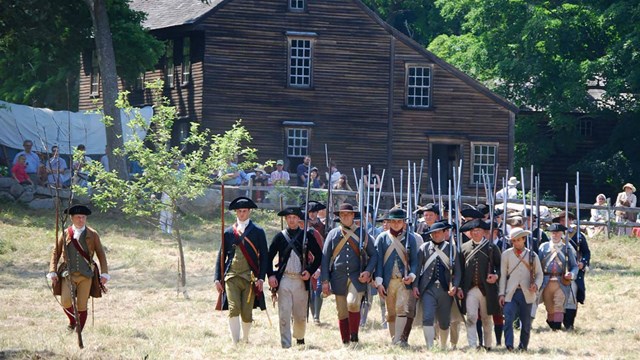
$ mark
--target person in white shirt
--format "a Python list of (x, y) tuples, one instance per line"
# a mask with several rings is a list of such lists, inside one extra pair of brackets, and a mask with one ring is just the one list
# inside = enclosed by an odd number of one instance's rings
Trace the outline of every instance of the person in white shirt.
[(516, 199), (518, 194), (517, 186), (520, 182), (518, 181), (516, 177), (510, 177), (509, 181), (507, 182), (507, 186), (496, 192), (495, 199), (497, 202), (502, 201), (505, 197), (505, 195), (507, 199)]

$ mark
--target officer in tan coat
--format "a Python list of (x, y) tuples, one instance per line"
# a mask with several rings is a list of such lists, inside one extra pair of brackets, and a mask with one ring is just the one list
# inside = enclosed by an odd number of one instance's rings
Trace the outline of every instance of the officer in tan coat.
[[(64, 210), (70, 217), (72, 225), (65, 229), (61, 237), (57, 239), (57, 243), (52, 253), (47, 277), (51, 279), (54, 290), (61, 280), (61, 302), (69, 321), (68, 329), (74, 330), (79, 320), (80, 331), (84, 328), (87, 317), (87, 305), (90, 294), (93, 276), (95, 269), (94, 255), (98, 257), (101, 272), (100, 281), (103, 286), (110, 279), (107, 262), (106, 255), (97, 232), (86, 225), (87, 216), (91, 214), (91, 210), (87, 207), (82, 205), (76, 205)], [(57, 271), (61, 257), (66, 270), (62, 272), (62, 279), (58, 278)], [(76, 294), (76, 303), (79, 319), (76, 320), (72, 303), (72, 293)]]

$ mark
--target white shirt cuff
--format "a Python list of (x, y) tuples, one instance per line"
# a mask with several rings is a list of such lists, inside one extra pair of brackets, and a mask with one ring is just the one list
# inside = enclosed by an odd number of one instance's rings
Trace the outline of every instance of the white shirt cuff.
[(101, 277), (106, 279), (108, 282), (111, 278), (110, 275), (107, 273), (103, 273), (102, 272)]
[(54, 278), (57, 278), (57, 273), (55, 272), (49, 272), (51, 273), (47, 273), (46, 277), (50, 280)]
[(412, 273), (411, 272), (408, 276), (411, 278), (412, 282), (415, 281), (416, 277), (416, 275)]
[(379, 286), (383, 284), (383, 278), (381, 277), (377, 277), (375, 278), (376, 286), (376, 287)]

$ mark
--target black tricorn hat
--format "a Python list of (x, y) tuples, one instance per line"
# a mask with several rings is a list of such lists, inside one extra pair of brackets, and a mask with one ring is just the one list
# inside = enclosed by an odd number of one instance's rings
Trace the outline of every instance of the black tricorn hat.
[(567, 230), (567, 227), (564, 226), (558, 223), (552, 223), (547, 229), (547, 231), (552, 232), (563, 232)]
[(495, 217), (500, 216), (504, 214), (504, 209), (497, 209), (494, 211), (494, 215)]
[(229, 210), (245, 209), (253, 209), (258, 208), (256, 204), (250, 199), (246, 197), (239, 197), (235, 199), (229, 204)]
[(424, 211), (423, 212), (429, 211), (435, 213), (436, 215), (440, 215), (440, 210), (438, 205), (437, 204), (429, 203), (430, 204), (426, 204), (424, 207), (420, 208)]
[(352, 204), (348, 203), (342, 203), (337, 211), (334, 211), (334, 215), (339, 216), (340, 212), (351, 212), (357, 215), (359, 215), (359, 212), (356, 210), (354, 210), (354, 206)]
[[(311, 200), (307, 202), (307, 210), (310, 212), (316, 212), (321, 210), (326, 209), (326, 206), (320, 202), (319, 201)], [(305, 208), (304, 203), (300, 206), (301, 210)]]
[(301, 210), (300, 207), (288, 207), (278, 212), (277, 216), (282, 216), (295, 215), (299, 217), (299, 218), (303, 218), (303, 215)]
[(465, 223), (460, 227), (460, 231), (463, 232), (469, 231), (476, 228), (480, 228), (484, 230), (489, 230), (490, 228), (490, 224), (481, 219), (476, 219), (469, 221)]
[(460, 212), (463, 217), (467, 218), (480, 219), (484, 218), (484, 214), (477, 210), (472, 208), (466, 208), (468, 209), (464, 209)]
[(565, 218), (565, 214), (567, 218), (568, 217), (569, 220), (575, 220), (576, 218), (576, 216), (571, 212), (561, 211), (558, 216), (554, 217), (552, 220), (553, 223), (556, 223)]
[(404, 209), (398, 208), (391, 208), (393, 209), (389, 210), (388, 215), (383, 219), (388, 220), (405, 220), (407, 217), (406, 211)]
[(427, 235), (437, 231), (440, 231), (450, 229), (451, 227), (448, 223), (442, 222), (435, 222), (435, 223), (431, 225), (427, 231), (423, 232), (422, 236), (423, 235)]
[(75, 215), (91, 215), (91, 211), (87, 206), (81, 205), (74, 205), (64, 210), (64, 213), (72, 216)]
[(490, 207), (486, 204), (480, 204), (476, 207), (478, 211), (484, 215), (488, 214), (490, 210)]

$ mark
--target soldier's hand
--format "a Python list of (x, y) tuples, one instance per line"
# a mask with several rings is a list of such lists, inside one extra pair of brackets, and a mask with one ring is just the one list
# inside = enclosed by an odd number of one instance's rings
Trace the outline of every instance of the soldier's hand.
[(571, 272), (566, 272), (568, 273), (565, 273), (563, 277), (568, 280), (573, 280), (572, 277), (573, 277)]
[(377, 288), (378, 293), (381, 299), (384, 300), (386, 297), (386, 291), (383, 285), (381, 283)]
[(416, 287), (414, 288), (413, 289), (413, 294), (414, 298), (419, 299), (420, 297), (420, 293), (418, 288)]
[(304, 281), (309, 280), (310, 276), (311, 277), (308, 271), (306, 270), (304, 271), (303, 271), (301, 275), (301, 279)]
[(413, 281), (413, 279), (409, 276), (405, 276), (403, 279), (403, 283), (406, 285), (410, 285)]
[(501, 307), (504, 307), (505, 301), (505, 297), (504, 295), (500, 295), (499, 298), (499, 303)]
[(263, 287), (264, 281), (261, 279), (256, 282), (256, 289), (260, 294), (263, 290)]
[(58, 277), (56, 276), (51, 278), (52, 283), (52, 287), (55, 287), (57, 285), (58, 281)]
[(448, 295), (452, 297), (454, 297), (456, 295), (457, 289), (456, 287), (451, 287), (448, 292)]
[(215, 283), (216, 289), (219, 292), (217, 293), (222, 293), (224, 292), (224, 288), (220, 281), (217, 281), (216, 279)]
[(496, 283), (498, 279), (498, 276), (495, 274), (489, 274), (487, 277), (487, 283), (492, 284)]
[(278, 282), (275, 276), (273, 275), (268, 278), (268, 283), (271, 288), (277, 288), (278, 286)]
[(322, 283), (322, 291), (325, 296), (329, 296), (330, 294), (330, 285), (327, 281), (326, 283)]
[(458, 298), (462, 300), (464, 297), (464, 293), (462, 289), (458, 288), (457, 290), (457, 294)]
[(359, 277), (359, 281), (362, 283), (368, 283), (370, 280), (370, 273), (367, 271), (365, 271), (361, 273)]
[(318, 269), (312, 276), (313, 279), (316, 280), (320, 277), (321, 271), (320, 273), (320, 269)]
[(529, 291), (533, 293), (537, 292), (538, 288), (536, 284), (531, 284), (529, 288)]
[(578, 266), (579, 270), (582, 270), (584, 267), (584, 263), (580, 262), (579, 261)]

